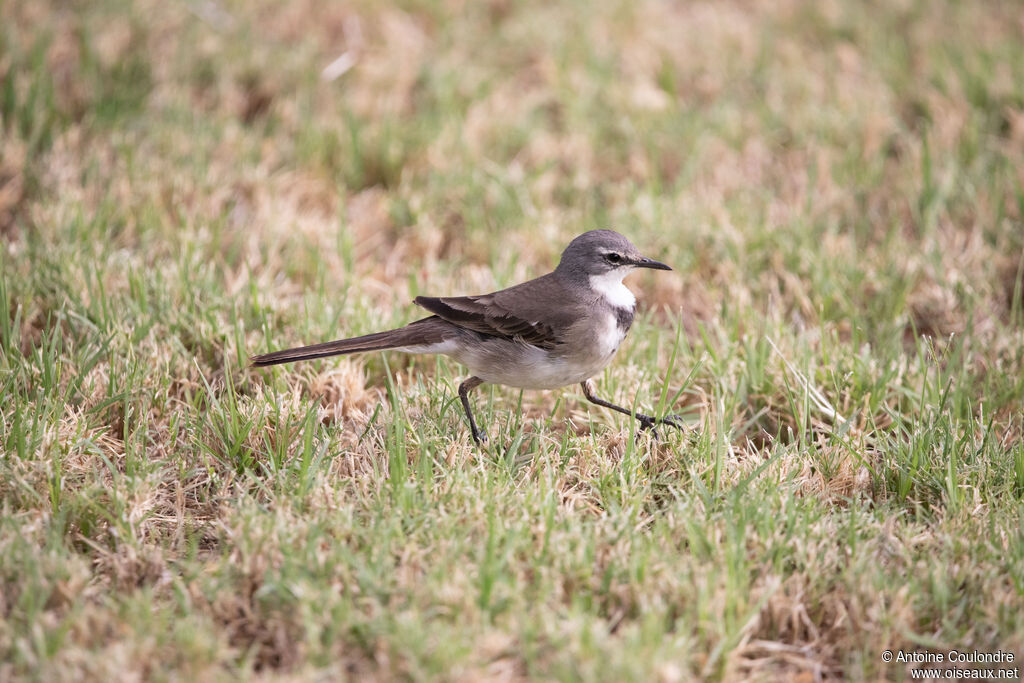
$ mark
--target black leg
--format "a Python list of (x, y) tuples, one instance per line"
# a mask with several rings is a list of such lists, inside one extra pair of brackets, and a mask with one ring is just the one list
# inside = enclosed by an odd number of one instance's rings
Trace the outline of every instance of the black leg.
[(460, 384), (458, 392), (466, 415), (470, 425), (473, 438), (478, 445), (488, 442), (487, 435), (483, 431), (479, 429), (472, 413), (468, 398), (468, 393), (475, 388), (484, 383), (482, 379), (474, 376), (469, 378)]
[(585, 397), (594, 404), (611, 409), (634, 418), (640, 422), (640, 431), (651, 430), (656, 440), (658, 435), (655, 424), (665, 424), (679, 429), (683, 426), (682, 420), (679, 416), (671, 415), (664, 418), (657, 418), (629, 410), (598, 397), (590, 380), (587, 380), (581, 383)]

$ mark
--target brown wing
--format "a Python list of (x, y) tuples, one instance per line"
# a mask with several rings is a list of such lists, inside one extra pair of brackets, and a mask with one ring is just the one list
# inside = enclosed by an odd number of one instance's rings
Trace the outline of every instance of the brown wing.
[(448, 322), (483, 334), (526, 343), (550, 350), (564, 342), (564, 333), (575, 318), (572, 300), (567, 296), (568, 292), (561, 282), (548, 275), (511, 288), (490, 294), (459, 297), (417, 297), (413, 302)]

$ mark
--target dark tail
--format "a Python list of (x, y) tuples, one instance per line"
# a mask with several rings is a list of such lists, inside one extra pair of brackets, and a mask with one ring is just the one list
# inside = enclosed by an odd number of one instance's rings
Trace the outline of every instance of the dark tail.
[(433, 344), (444, 340), (442, 321), (435, 317), (430, 317), (400, 328), (353, 338), (282, 350), (250, 357), (251, 365), (259, 367), (346, 354), (383, 350), (395, 348)]

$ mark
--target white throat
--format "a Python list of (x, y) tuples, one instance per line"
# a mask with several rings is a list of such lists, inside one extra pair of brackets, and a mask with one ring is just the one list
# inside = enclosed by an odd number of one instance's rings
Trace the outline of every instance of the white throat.
[(630, 272), (625, 268), (617, 268), (604, 274), (588, 276), (591, 288), (602, 296), (612, 307), (633, 309), (636, 302), (635, 296), (623, 283), (623, 278)]

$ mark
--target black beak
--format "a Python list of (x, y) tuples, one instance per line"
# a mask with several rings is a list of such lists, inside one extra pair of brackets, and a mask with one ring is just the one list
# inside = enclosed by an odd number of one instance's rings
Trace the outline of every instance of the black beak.
[(641, 257), (635, 261), (633, 265), (640, 268), (646, 268), (660, 270), (672, 270), (672, 268), (665, 264), (646, 257)]

